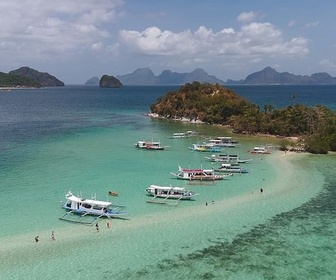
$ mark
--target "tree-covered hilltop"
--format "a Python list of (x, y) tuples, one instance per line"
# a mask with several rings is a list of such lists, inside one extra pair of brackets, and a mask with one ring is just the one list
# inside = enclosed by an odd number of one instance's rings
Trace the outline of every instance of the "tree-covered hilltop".
[(41, 72), (26, 66), (22, 67), (18, 69), (10, 71), (9, 74), (13, 74), (22, 76), (30, 79), (40, 84), (45, 87), (64, 86), (64, 83), (58, 79), (54, 76), (50, 75), (50, 74), (45, 72)]
[(230, 125), (236, 133), (241, 133), (254, 134), (261, 133), (286, 137), (299, 136), (304, 139), (306, 150), (313, 153), (326, 153), (329, 151), (336, 151), (336, 113), (323, 106), (318, 105), (312, 107), (308, 107), (298, 104), (279, 109), (275, 109), (270, 105), (265, 105), (263, 109), (254, 104), (249, 102), (236, 94), (232, 91), (217, 84), (213, 84), (194, 82), (195, 83), (185, 85), (176, 91), (172, 92), (168, 92), (165, 96), (160, 97), (150, 108), (151, 112), (163, 117), (172, 119), (185, 118), (192, 120), (198, 120), (210, 124)]
[(38, 88), (43, 86), (39, 83), (29, 78), (19, 75), (13, 74), (9, 74), (0, 72), (0, 87), (36, 87)]
[(232, 91), (217, 84), (212, 84), (195, 82), (191, 84), (187, 83), (178, 90), (174, 92), (168, 92), (165, 96), (159, 97), (155, 103), (150, 108), (152, 112), (157, 114), (166, 118), (187, 118), (191, 120), (199, 120), (206, 123), (215, 124), (227, 124), (231, 116), (243, 114), (244, 112), (255, 108), (255, 106), (236, 94)]

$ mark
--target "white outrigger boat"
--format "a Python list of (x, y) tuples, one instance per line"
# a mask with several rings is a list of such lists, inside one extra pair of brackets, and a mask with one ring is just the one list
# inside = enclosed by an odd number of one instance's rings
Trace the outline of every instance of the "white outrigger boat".
[[(91, 224), (101, 217), (113, 218), (122, 216), (128, 214), (125, 210), (125, 206), (112, 205), (112, 203), (108, 201), (101, 201), (94, 199), (87, 199), (79, 197), (74, 195), (69, 191), (66, 195), (66, 201), (63, 205), (63, 208), (68, 211), (64, 216), (59, 219), (73, 222)], [(84, 221), (84, 217), (89, 216), (95, 216), (90, 222)], [(77, 214), (77, 219), (70, 218), (72, 214)]]
[(233, 163), (246, 163), (250, 161), (252, 161), (252, 159), (241, 159), (238, 155), (234, 154), (220, 154), (216, 155), (214, 154), (209, 157), (205, 156), (205, 158), (213, 162)]
[(189, 191), (182, 187), (162, 186), (155, 185), (151, 185), (145, 190), (147, 194), (147, 195), (160, 198), (175, 199), (183, 200), (187, 199), (191, 199), (197, 195), (199, 195), (197, 193)]
[(164, 150), (165, 146), (162, 145), (160, 141), (137, 141), (137, 143), (135, 143), (135, 147), (140, 148), (138, 149), (155, 150)]
[(219, 167), (214, 170), (217, 172), (221, 172), (238, 173), (248, 173), (248, 170), (240, 166), (239, 163), (222, 163)]
[[(199, 194), (194, 192), (189, 191), (182, 187), (162, 186), (154, 185), (150, 185), (145, 191), (147, 195), (152, 196), (151, 200), (147, 200), (147, 203), (168, 204), (172, 204), (176, 205), (182, 200), (190, 200)], [(173, 203), (168, 202), (168, 199), (173, 199), (177, 201)]]
[(199, 152), (218, 152), (218, 153), (222, 152), (221, 148), (214, 145), (210, 143), (206, 143), (202, 144), (192, 144), (192, 146), (188, 148), (191, 150)]
[(186, 133), (182, 132), (178, 132), (180, 133), (172, 133), (174, 134), (168, 137), (172, 139), (177, 139), (186, 138), (190, 137), (190, 135)]
[(229, 142), (224, 141), (220, 139), (210, 139), (208, 142), (208, 143), (213, 145), (217, 147), (222, 147), (233, 148), (237, 146), (237, 143)]
[(255, 147), (252, 149), (251, 149), (247, 151), (251, 154), (270, 154), (270, 151), (263, 146), (258, 146), (260, 147)]
[(220, 180), (224, 179), (224, 177), (228, 176), (227, 174), (223, 175), (216, 175), (213, 169), (186, 169), (179, 166), (179, 169), (177, 173), (171, 172), (169, 173), (173, 176), (179, 179), (187, 180), (208, 181)]

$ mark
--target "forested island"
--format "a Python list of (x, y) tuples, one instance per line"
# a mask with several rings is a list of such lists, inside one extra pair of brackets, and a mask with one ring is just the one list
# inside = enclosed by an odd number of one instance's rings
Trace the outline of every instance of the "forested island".
[[(277, 109), (270, 105), (266, 105), (262, 108), (244, 99), (232, 91), (218, 84), (214, 84), (194, 82), (195, 83), (188, 83), (176, 90), (158, 98), (156, 102), (150, 106), (151, 113), (167, 119), (179, 119), (186, 118), (191, 121), (195, 120), (210, 124), (215, 124), (229, 126), (235, 133), (254, 134), (263, 134), (272, 135), (280, 137), (298, 137), (302, 142), (306, 151), (313, 153), (325, 154), (329, 151), (336, 151), (336, 113), (328, 108), (318, 105), (312, 107), (308, 107), (300, 104)], [(289, 144), (287, 140), (283, 140), (281, 145), (283, 150)]]

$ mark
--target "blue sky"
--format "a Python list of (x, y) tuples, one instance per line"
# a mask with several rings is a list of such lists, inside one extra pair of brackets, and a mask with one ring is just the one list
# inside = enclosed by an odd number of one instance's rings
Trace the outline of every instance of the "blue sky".
[(280, 1), (270, 0), (238, 0), (234, 1), (218, 0), (199, 1), (195, 0), (65, 0), (0, 0), (0, 72), (8, 72), (23, 66), (28, 66), (42, 72), (47, 72), (55, 76), (67, 84), (81, 84), (93, 76), (129, 74), (138, 68), (148, 67), (157, 75), (168, 69), (174, 72), (190, 72), (197, 68), (202, 68), (208, 73), (225, 81), (229, 79), (243, 79), (249, 74), (270, 66), (281, 72), (287, 72), (299, 75), (309, 75), (319, 72), (326, 72), (336, 77), (336, 22), (335, 18), (336, 1), (332, 0), (284, 0)]

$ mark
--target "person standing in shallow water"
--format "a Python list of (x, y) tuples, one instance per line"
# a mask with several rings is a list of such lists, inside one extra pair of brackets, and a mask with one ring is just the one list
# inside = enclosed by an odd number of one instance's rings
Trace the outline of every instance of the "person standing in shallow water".
[(96, 226), (96, 229), (98, 233), (99, 231), (99, 226), (98, 221), (95, 226)]
[(262, 189), (261, 187), (260, 192), (263, 193), (263, 188)]
[(51, 235), (51, 239), (54, 240), (55, 240), (54, 230), (53, 232), (52, 230)]
[(35, 240), (36, 243), (39, 242), (39, 236), (37, 236), (36, 235)]

